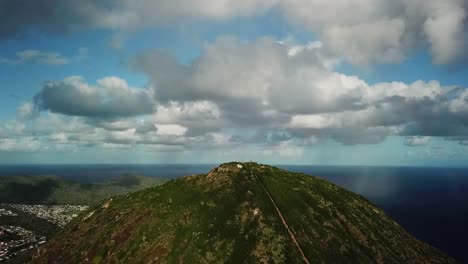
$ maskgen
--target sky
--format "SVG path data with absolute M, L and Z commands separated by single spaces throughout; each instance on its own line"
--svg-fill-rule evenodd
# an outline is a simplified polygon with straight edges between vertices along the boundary
M 134 0 L 75 1 L 67 0 L 0 0 L 0 164 L 144 163 L 216 163 L 234 160 L 281 164 L 466 167 L 468 159 L 468 1 L 464 0 L 218 0 Z

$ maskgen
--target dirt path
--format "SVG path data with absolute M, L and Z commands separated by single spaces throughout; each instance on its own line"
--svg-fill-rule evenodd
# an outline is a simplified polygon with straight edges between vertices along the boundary
M 255 174 L 255 176 L 256 180 L 261 184 L 265 192 L 269 198 L 271 202 L 275 208 L 284 226 L 287 230 L 288 231 L 293 242 L 299 251 L 305 263 L 310 264 L 305 255 L 296 238 L 290 229 L 288 224 L 287 223 L 280 210 L 277 206 L 269 192 L 264 185 L 259 179 Z

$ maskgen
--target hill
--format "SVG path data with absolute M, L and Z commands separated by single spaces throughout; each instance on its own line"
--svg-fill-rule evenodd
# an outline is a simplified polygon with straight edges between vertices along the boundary
M 82 183 L 68 180 L 55 176 L 22 176 L 0 177 L 0 203 L 29 204 L 71 204 L 90 205 L 114 195 L 121 195 L 126 193 L 140 190 L 163 183 L 163 179 L 128 174 L 111 181 L 98 183 Z
M 33 258 L 33 263 L 332 263 L 455 263 L 451 259 L 405 232 L 400 226 L 364 198 L 319 178 L 254 163 L 225 163 L 204 175 L 192 176 L 170 181 L 163 185 L 116 197 L 94 207 L 73 220 L 63 231 L 44 246 Z

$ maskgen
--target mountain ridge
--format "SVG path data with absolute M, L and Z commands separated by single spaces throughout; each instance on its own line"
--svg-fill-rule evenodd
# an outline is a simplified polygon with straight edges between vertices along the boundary
M 206 174 L 186 177 L 170 181 L 165 184 L 134 193 L 116 197 L 94 207 L 71 222 L 57 237 L 53 239 L 34 256 L 32 263 L 72 263 L 76 262 L 101 263 L 263 263 L 411 263 L 455 263 L 452 259 L 411 236 L 381 210 L 362 197 L 319 178 L 251 162 L 247 163 L 232 162 L 222 164 Z
M 153 177 L 149 177 L 131 174 L 124 174 L 111 180 L 102 182 L 80 182 L 57 176 L 30 176 L 26 175 L 8 176 L 4 176 L 0 177 L 0 203 L 27 204 L 66 204 L 91 205 L 111 195 L 121 195 L 130 192 L 141 190 L 145 188 L 163 183 L 164 179 Z

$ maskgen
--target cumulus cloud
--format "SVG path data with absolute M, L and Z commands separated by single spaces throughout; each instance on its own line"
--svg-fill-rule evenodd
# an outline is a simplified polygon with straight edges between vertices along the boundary
M 69 0 L 61 1 L 38 0 L 34 1 L 21 0 L 15 1 L 4 0 L 0 2 L 2 6 L 0 13 L 3 22 L 0 26 L 0 37 L 12 37 L 27 28 L 34 27 L 54 33 L 83 29 L 110 29 L 118 32 L 135 29 L 197 21 L 216 21 L 249 16 L 256 16 L 273 9 L 278 11 L 292 24 L 315 33 L 320 37 L 325 48 L 330 52 L 336 54 L 352 63 L 364 65 L 372 63 L 392 63 L 402 61 L 412 49 L 428 46 L 435 63 L 444 64 L 463 61 L 467 54 L 465 48 L 468 42 L 466 26 L 467 6 L 465 0 L 397 0 L 393 1 L 383 0 L 346 0 L 334 1 L 312 0 L 226 0 L 219 1 L 201 0 L 189 1 L 141 0 L 136 3 L 123 0 L 111 1 L 100 1 L 86 0 L 77 2 Z M 110 41 L 118 47 L 121 40 L 117 38 Z
M 33 49 L 29 49 L 16 52 L 15 57 L 11 58 L 0 57 L 0 64 L 8 64 L 13 65 L 27 63 L 32 63 L 54 65 L 60 65 L 67 64 L 74 61 L 78 61 L 83 59 L 87 57 L 88 52 L 87 48 L 82 47 L 77 50 L 77 54 L 72 56 L 68 57 L 56 52 L 50 52 Z
M 435 63 L 444 64 L 460 61 L 467 55 L 464 48 L 467 44 L 466 13 L 466 2 L 462 0 L 449 0 L 445 1 L 431 0 L 427 1 L 415 0 L 399 0 L 395 1 L 377 0 L 363 0 L 355 1 L 351 0 L 331 1 L 309 0 L 282 1 L 287 18 L 293 22 L 320 34 L 325 47 L 347 59 L 350 63 L 359 64 L 368 64 L 374 62 L 392 63 L 402 61 L 406 54 L 415 48 L 423 47 L 428 44 Z
M 134 67 L 148 74 L 152 80 L 155 97 L 162 102 L 170 101 L 205 100 L 215 101 L 220 108 L 231 108 L 229 119 L 234 122 L 251 122 L 256 123 L 262 119 L 267 123 L 272 111 L 279 110 L 286 112 L 324 112 L 345 108 L 354 109 L 363 107 L 355 104 L 356 87 L 364 82 L 354 77 L 342 75 L 328 70 L 315 50 L 303 50 L 300 56 L 288 56 L 290 48 L 270 38 L 262 38 L 252 43 L 246 44 L 233 37 L 221 37 L 213 43 L 206 46 L 204 54 L 188 67 L 179 64 L 167 54 L 156 51 L 150 51 L 138 57 L 133 63 Z M 242 111 L 249 111 L 249 115 L 244 115 Z M 299 93 L 291 93 L 292 89 Z
M 216 104 L 210 101 L 196 101 L 180 103 L 180 102 L 171 101 L 165 105 L 162 104 L 157 106 L 154 116 L 155 121 L 161 123 L 171 123 L 175 122 L 182 123 L 189 123 L 192 121 L 198 121 L 203 120 L 206 124 L 207 122 L 216 121 L 221 119 L 221 115 L 220 110 Z
M 118 118 L 110 120 L 104 119 L 89 119 L 89 117 L 71 116 L 49 112 L 42 112 L 38 117 L 32 120 L 18 121 L 14 120 L 0 125 L 0 151 L 8 152 L 69 151 L 76 151 L 82 148 L 93 147 L 103 149 L 119 149 L 138 148 L 145 151 L 176 151 L 220 148 L 237 144 L 231 135 L 221 132 L 210 132 L 194 135 L 188 133 L 189 128 L 179 124 L 160 124 L 155 122 L 152 116 Z
M 323 42 L 327 44 L 327 48 L 335 54 L 341 55 L 344 59 L 353 64 L 366 65 L 372 62 L 389 63 L 401 62 L 405 57 L 405 48 L 401 42 L 402 35 L 405 29 L 405 25 L 403 19 L 394 19 L 390 20 L 382 20 L 346 26 L 338 26 L 326 27 L 323 32 Z
M 203 100 L 205 101 L 198 101 L 180 102 L 170 101 L 167 103 L 158 104 L 152 119 L 155 123 L 162 124 L 172 124 L 176 123 L 189 128 L 186 135 L 195 136 L 202 135 L 207 133 L 221 130 L 226 125 L 226 121 L 222 115 L 221 111 L 215 102 Z
M 39 112 L 38 110 L 32 102 L 26 102 L 19 107 L 17 111 L 17 115 L 18 119 L 23 120 L 27 120 L 36 118 L 39 114 Z
M 32 152 L 42 149 L 46 148 L 41 141 L 38 140 L 33 137 L 25 137 L 18 139 L 6 138 L 0 139 L 0 151 L 10 152 L 11 151 Z
M 5 58 L 0 58 L 0 63 L 5 64 L 17 64 L 30 62 L 34 62 L 42 64 L 47 64 L 56 65 L 67 64 L 68 62 L 67 58 L 58 53 L 52 52 L 45 52 L 37 50 L 24 50 L 16 53 L 16 58 L 9 59 Z
M 216 1 L 204 0 L 197 0 L 188 2 L 181 0 L 175 0 L 171 1 L 163 0 L 154 1 L 150 0 L 141 0 L 135 3 L 124 0 L 103 1 L 85 0 L 78 2 L 70 0 L 39 0 L 35 1 L 21 0 L 15 1 L 1 0 L 0 16 L 4 22 L 0 28 L 0 37 L 7 37 L 12 36 L 29 27 L 36 27 L 49 32 L 57 33 L 94 28 L 119 29 L 128 29 L 173 23 L 177 23 L 181 20 L 213 19 L 218 20 L 242 16 L 249 16 L 270 8 L 276 1 L 266 0 L 243 0 L 239 1 L 229 0 Z
M 20 0 L 16 1 L 2 0 L 0 3 L 1 8 L 0 13 L 3 22 L 0 28 L 0 37 L 11 37 L 16 35 L 29 28 L 38 28 L 53 33 L 64 33 L 69 31 L 94 27 L 103 25 L 99 18 L 111 11 L 106 11 L 106 7 L 109 8 L 109 1 L 98 2 L 91 0 L 80 1 L 80 3 L 68 0 L 64 1 L 58 1 L 40 0 L 36 1 Z
M 251 143 L 261 149 L 260 153 L 267 156 L 275 154 L 289 157 L 303 154 L 303 148 L 330 139 L 347 145 L 380 143 L 390 136 L 403 136 L 407 145 L 420 145 L 434 137 L 440 137 L 465 142 L 468 135 L 468 94 L 466 88 L 445 86 L 436 81 L 417 81 L 412 83 L 388 82 L 369 84 L 358 77 L 340 73 L 331 67 L 325 46 L 280 42 L 271 38 L 262 38 L 252 42 L 241 41 L 233 37 L 222 37 L 206 46 L 201 56 L 188 64 L 180 64 L 169 54 L 158 51 L 148 51 L 131 62 L 132 67 L 147 74 L 149 80 L 148 89 L 133 88 L 123 79 L 116 77 L 106 77 L 98 80 L 96 85 L 87 84 L 82 77 L 68 77 L 63 80 L 46 82 L 34 99 L 34 104 L 28 102 L 19 108 L 17 120 L 0 125 L 0 138 L 3 138 L 4 149 L 15 149 L 24 138 L 30 138 L 32 142 L 49 142 L 40 146 L 54 146 L 62 151 L 68 146 L 95 146 L 109 148 L 144 147 L 149 149 L 188 150 L 212 148 L 241 147 Z M 34 112 L 41 110 L 37 117 L 31 118 Z
M 223 37 L 205 47 L 205 53 L 199 58 L 189 65 L 181 65 L 167 54 L 153 51 L 144 54 L 133 61 L 133 66 L 149 75 L 156 100 L 167 107 L 161 107 L 156 115 L 161 120 L 178 120 L 189 106 L 193 108 L 194 102 L 213 102 L 210 107 L 205 103 L 198 109 L 189 110 L 198 115 L 204 111 L 207 119 L 222 119 L 225 127 L 259 129 L 267 131 L 282 130 L 297 138 L 318 137 L 322 138 L 329 137 L 345 144 L 371 144 L 381 142 L 389 135 L 415 136 L 417 135 L 446 137 L 467 134 L 467 111 L 466 88 L 444 87 L 438 81 L 425 82 L 420 80 L 410 84 L 398 82 L 387 82 L 370 85 L 358 77 L 342 74 L 326 66 L 322 48 L 298 49 L 296 45 L 281 43 L 269 38 L 263 38 L 251 43 L 245 43 L 231 37 Z M 432 120 L 440 120 L 437 124 Z
M 451 1 L 432 1 L 429 3 L 430 15 L 424 23 L 424 31 L 426 34 L 428 42 L 431 43 L 430 50 L 436 63 L 441 64 L 445 64 L 460 58 L 466 57 L 465 50 L 468 43 L 468 36 L 465 28 L 467 13 L 462 0 L 453 0 Z
M 283 141 L 278 144 L 273 146 L 269 146 L 265 148 L 262 152 L 262 155 L 267 156 L 291 157 L 299 157 L 303 155 L 304 151 L 304 147 L 300 146 L 291 141 Z
M 156 135 L 163 136 L 172 136 L 170 135 L 177 136 L 182 136 L 187 132 L 187 128 L 178 124 L 155 124 L 156 128 L 157 128 Z
M 429 144 L 431 140 L 431 137 L 425 136 L 412 136 L 410 137 L 406 137 L 404 144 L 410 146 L 421 146 Z
M 153 113 L 153 102 L 151 94 L 145 90 L 129 87 L 126 81 L 117 77 L 106 77 L 98 80 L 98 86 L 93 86 L 86 83 L 82 77 L 78 76 L 68 77 L 61 81 L 51 81 L 44 83 L 40 92 L 34 98 L 34 102 L 38 108 L 68 115 L 93 117 L 100 118 L 106 118 L 132 116 Z

